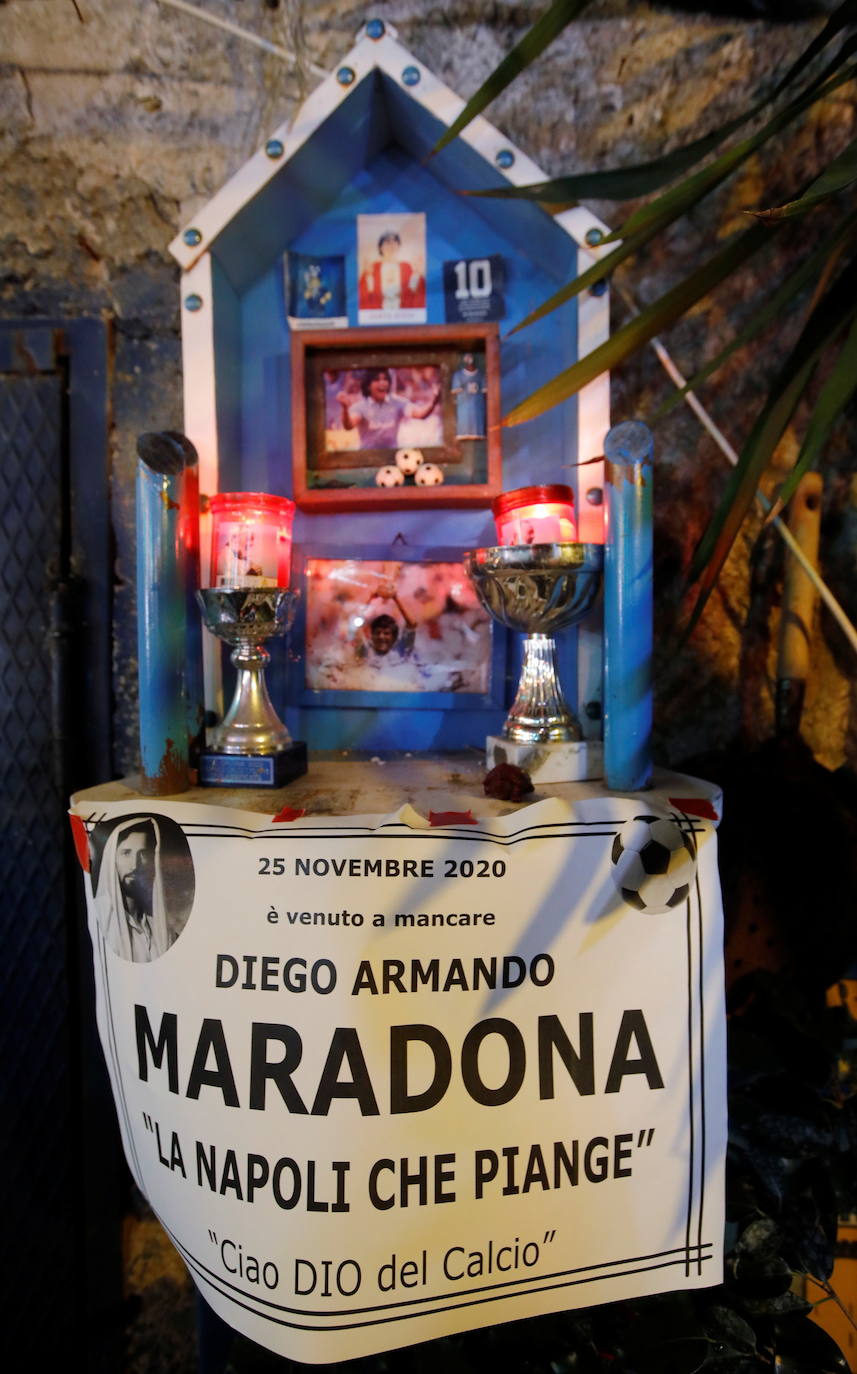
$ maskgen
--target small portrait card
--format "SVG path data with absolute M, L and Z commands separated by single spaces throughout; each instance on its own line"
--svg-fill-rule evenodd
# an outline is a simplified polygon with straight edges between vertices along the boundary
M 317 255 L 288 251 L 284 259 L 286 312 L 291 330 L 347 327 L 348 321 L 346 301 L 345 258 L 340 255 Z
M 381 324 L 418 324 L 426 322 L 426 221 L 423 213 L 392 213 L 388 214 L 357 215 L 358 292 L 358 323 L 362 325 Z

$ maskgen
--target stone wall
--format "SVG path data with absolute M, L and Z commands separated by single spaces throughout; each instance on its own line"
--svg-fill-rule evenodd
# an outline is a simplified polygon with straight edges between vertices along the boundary
M 301 91 L 316 83 L 308 62 L 329 70 L 347 50 L 368 11 L 342 1 L 199 0 L 203 7 L 305 56 L 301 69 L 153 0 L 10 0 L 0 7 L 0 148 L 3 176 L 0 266 L 0 313 L 7 318 L 103 313 L 113 327 L 112 501 L 117 541 L 115 626 L 116 768 L 130 771 L 136 750 L 132 510 L 135 435 L 145 429 L 181 426 L 178 271 L 165 247 L 178 229 L 296 107 Z M 761 85 L 782 73 L 818 27 L 818 19 L 784 24 L 679 12 L 637 0 L 599 0 L 489 111 L 490 117 L 551 173 L 641 161 L 699 135 L 743 108 Z M 745 743 L 757 742 L 771 733 L 775 638 L 781 557 L 777 539 L 751 522 L 740 539 L 702 624 L 688 646 L 677 652 L 674 640 L 688 554 L 724 486 L 727 465 L 689 412 L 682 408 L 657 425 L 657 754 L 664 762 L 728 744 L 743 726 Z M 645 304 L 703 259 L 717 235 L 739 223 L 745 207 L 785 200 L 809 179 L 823 156 L 839 149 L 854 133 L 853 91 L 846 87 L 773 151 L 748 163 L 737 179 L 621 275 L 621 285 Z M 380 0 L 370 12 L 395 23 L 403 43 L 462 95 L 470 95 L 543 7 L 499 0 Z M 819 618 L 804 729 L 817 757 L 829 767 L 857 759 L 854 656 L 826 614 Z M 830 444 L 822 553 L 825 576 L 857 620 L 857 490 L 848 460 L 854 425 Z M 761 258 L 672 332 L 668 342 L 680 367 L 689 374 L 742 322 L 753 299 L 770 291 L 771 264 Z M 703 400 L 738 447 L 795 324 L 786 321 L 733 361 L 706 388 Z M 623 367 L 613 379 L 615 418 L 647 417 L 670 387 L 650 352 Z M 804 252 L 819 226 L 806 225 L 789 248 L 775 246 L 779 263 Z M 592 207 L 611 224 L 620 223 L 620 207 L 598 203 Z

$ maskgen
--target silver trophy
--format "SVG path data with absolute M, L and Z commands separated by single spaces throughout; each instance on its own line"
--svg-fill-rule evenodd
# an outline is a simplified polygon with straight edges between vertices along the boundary
M 543 781 L 560 781 L 599 775 L 601 762 L 600 747 L 583 741 L 581 725 L 564 698 L 557 669 L 554 633 L 578 623 L 593 605 L 599 589 L 603 563 L 603 548 L 599 545 L 572 543 L 534 544 L 475 549 L 465 555 L 464 567 L 484 607 L 498 622 L 525 635 L 524 657 L 517 693 L 500 735 L 488 737 L 488 767 L 500 762 L 518 763 L 535 771 Z
M 299 593 L 293 590 L 274 587 L 199 589 L 197 597 L 207 629 L 234 647 L 230 658 L 238 674 L 233 700 L 220 726 L 212 733 L 211 746 L 201 758 L 200 781 L 209 785 L 238 786 L 279 786 L 306 772 L 306 745 L 293 740 L 271 703 L 264 675 L 270 656 L 263 641 L 286 634 L 292 625 Z

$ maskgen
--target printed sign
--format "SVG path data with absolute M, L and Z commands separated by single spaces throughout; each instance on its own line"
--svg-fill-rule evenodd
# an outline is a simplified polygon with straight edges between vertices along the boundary
M 505 286 L 505 265 L 502 255 L 496 254 L 480 258 L 450 260 L 443 262 L 443 278 L 446 321 L 471 323 L 502 319 L 505 312 L 504 290 Z
M 210 1305 L 234 1328 L 281 1355 L 313 1364 L 351 1358 L 497 1322 L 721 1280 L 725 1114 L 721 916 L 713 828 L 704 821 L 638 800 L 603 798 L 574 804 L 548 798 L 503 818 L 473 822 L 452 813 L 427 821 L 408 806 L 391 817 L 302 817 L 278 824 L 253 812 L 152 800 L 78 805 L 72 821 L 86 877 L 101 1034 L 129 1165 Z

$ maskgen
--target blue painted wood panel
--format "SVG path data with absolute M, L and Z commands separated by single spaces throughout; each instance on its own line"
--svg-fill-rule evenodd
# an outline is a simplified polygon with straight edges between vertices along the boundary
M 508 338 L 509 331 L 576 271 L 576 245 L 545 213 L 531 206 L 464 197 L 455 186 L 484 185 L 500 180 L 497 173 L 468 148 L 453 149 L 426 165 L 422 162 L 438 126 L 406 96 L 375 77 L 315 135 L 317 158 L 295 169 L 295 159 L 282 169 L 280 190 L 267 192 L 266 210 L 279 207 L 280 221 L 259 227 L 260 204 L 248 206 L 216 243 L 212 252 L 223 257 L 220 289 L 229 302 L 215 312 L 218 354 L 218 427 L 221 443 L 221 487 L 291 494 L 290 338 L 284 306 L 283 255 L 289 248 L 305 253 L 342 254 L 346 258 L 349 325 L 357 325 L 356 216 L 363 213 L 420 212 L 427 214 L 427 323 L 444 324 L 442 261 L 500 253 L 506 261 L 506 316 L 500 321 L 503 412 L 576 359 L 577 308 L 574 301 L 523 332 Z M 482 746 L 486 733 L 498 730 L 504 716 L 498 711 L 453 712 L 312 708 L 291 705 L 287 715 L 290 730 L 316 747 L 372 749 Z M 315 515 L 297 513 L 294 543 L 335 545 L 357 557 L 364 546 L 387 544 L 400 537 L 408 546 L 445 545 L 463 549 L 496 542 L 490 510 L 421 510 Z M 562 480 L 576 487 L 576 456 L 577 406 L 573 399 L 529 424 L 503 431 L 503 488 Z M 286 681 L 283 647 L 274 645 L 270 684 L 277 707 L 297 700 L 296 687 Z M 575 634 L 561 636 L 560 657 L 564 687 L 573 702 L 576 677 Z M 256 275 L 238 263 L 241 226 L 249 216 Z M 363 89 L 374 90 L 375 109 Z

